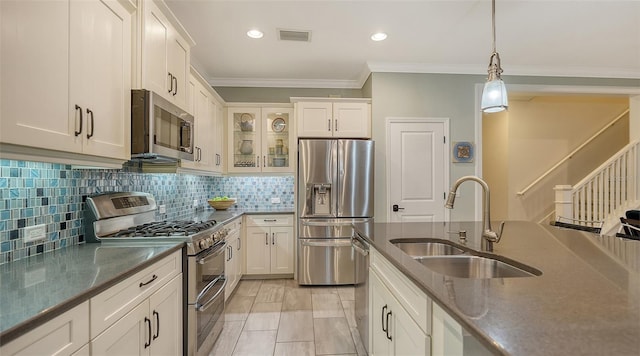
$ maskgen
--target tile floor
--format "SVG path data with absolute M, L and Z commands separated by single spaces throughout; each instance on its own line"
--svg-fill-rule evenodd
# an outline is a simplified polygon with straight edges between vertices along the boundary
M 367 355 L 356 328 L 354 313 L 354 290 L 353 286 L 325 287 L 313 287 L 299 286 L 294 279 L 280 279 L 276 280 L 242 280 L 226 306 L 226 315 L 224 328 L 210 356 L 262 355 L 277 356 L 289 355 L 296 356 L 333 355 Z

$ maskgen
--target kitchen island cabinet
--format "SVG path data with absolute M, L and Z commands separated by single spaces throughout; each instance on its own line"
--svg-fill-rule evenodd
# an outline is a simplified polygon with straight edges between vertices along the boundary
M 120 163 L 130 158 L 130 113 L 132 65 L 132 19 L 135 9 L 131 2 L 89 0 L 85 1 L 67 1 L 44 2 L 22 1 L 0 1 L 2 21 L 1 62 L 2 62 L 0 143 L 11 144 L 3 148 L 4 153 L 16 154 L 19 160 L 30 154 L 61 158 L 60 154 L 44 151 L 51 150 L 93 156 L 76 158 L 80 160 L 103 161 L 109 165 Z M 24 146 L 45 150 L 36 152 L 19 148 Z
M 480 222 L 390 223 L 354 224 L 355 231 L 366 239 L 378 254 L 432 301 L 431 316 L 426 318 L 430 324 L 431 349 L 426 352 L 435 355 L 482 355 L 486 354 L 523 355 L 577 354 L 584 355 L 637 355 L 640 350 L 640 282 L 640 242 L 631 240 L 521 221 L 507 221 L 501 241 L 495 244 L 493 253 L 481 252 L 483 256 L 505 261 L 513 261 L 537 269 L 543 273 L 528 276 L 493 278 L 466 278 L 447 275 L 428 268 L 401 250 L 393 243 L 393 239 L 428 239 L 447 240 L 471 254 L 478 254 L 481 248 L 480 237 L 483 230 Z M 459 240 L 456 234 L 449 233 L 462 230 L 467 232 L 467 240 Z M 413 303 L 396 299 L 405 310 L 409 311 Z M 371 326 L 380 321 L 378 314 L 371 319 Z
M 370 297 L 371 305 L 370 311 L 371 333 L 371 351 L 372 355 L 430 355 L 430 343 L 429 338 L 426 334 L 410 316 L 394 294 L 385 284 L 380 276 L 372 269 L 369 277 L 371 294 Z M 424 302 L 426 305 L 426 296 Z

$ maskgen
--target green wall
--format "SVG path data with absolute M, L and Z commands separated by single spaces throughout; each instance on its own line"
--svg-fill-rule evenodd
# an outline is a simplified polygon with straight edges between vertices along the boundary
M 481 75 L 447 74 L 379 73 L 373 73 L 370 78 L 372 106 L 372 137 L 376 142 L 375 191 L 375 215 L 377 221 L 385 221 L 390 206 L 386 198 L 386 142 L 385 121 L 387 117 L 415 117 L 448 118 L 450 126 L 450 142 L 461 141 L 475 141 L 476 86 L 485 82 L 487 76 Z M 603 86 L 640 88 L 640 79 L 612 79 L 515 76 L 503 76 L 509 90 L 509 85 Z M 460 186 L 461 197 L 456 200 L 456 206 L 451 212 L 451 221 L 474 220 L 474 188 L 471 184 Z M 475 174 L 477 159 L 474 164 L 464 163 L 451 163 L 450 174 L 451 183 L 461 176 Z M 480 150 L 476 150 L 476 155 L 481 155 Z

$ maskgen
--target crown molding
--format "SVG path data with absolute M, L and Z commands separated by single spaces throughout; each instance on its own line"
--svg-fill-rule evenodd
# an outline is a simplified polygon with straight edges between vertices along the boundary
M 486 76 L 487 70 L 485 66 L 472 64 L 448 65 L 443 65 L 423 63 L 403 63 L 367 62 L 363 69 L 355 80 L 296 79 L 263 79 L 241 78 L 225 78 L 209 77 L 208 83 L 215 87 L 261 87 L 284 88 L 304 88 L 361 89 L 371 73 L 407 73 L 430 74 L 458 74 L 481 75 Z M 564 67 L 547 67 L 535 66 L 507 65 L 503 74 L 504 77 L 513 76 L 568 77 L 589 78 L 634 79 L 640 79 L 640 68 L 625 68 Z
M 503 76 L 513 76 L 517 75 L 528 76 L 567 77 L 596 78 L 633 79 L 640 79 L 640 68 L 624 68 L 582 67 L 578 66 L 564 67 L 513 65 L 502 65 L 504 71 Z M 440 65 L 424 63 L 398 63 L 376 62 L 367 62 L 367 66 L 370 72 L 413 73 L 464 74 L 487 75 L 487 66 L 482 66 L 469 64 L 453 65 Z
M 209 83 L 215 87 L 262 87 L 285 88 L 325 88 L 356 89 L 361 89 L 362 86 L 359 82 L 359 80 L 335 80 L 313 79 L 267 79 L 233 78 L 223 78 L 209 77 Z

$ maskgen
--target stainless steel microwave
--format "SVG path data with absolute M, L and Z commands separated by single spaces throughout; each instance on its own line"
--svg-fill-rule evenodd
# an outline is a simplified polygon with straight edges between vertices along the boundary
M 131 111 L 131 159 L 143 159 L 149 162 L 156 161 L 161 162 L 181 159 L 193 160 L 194 144 L 194 120 L 193 116 L 152 91 L 141 89 L 132 90 Z

